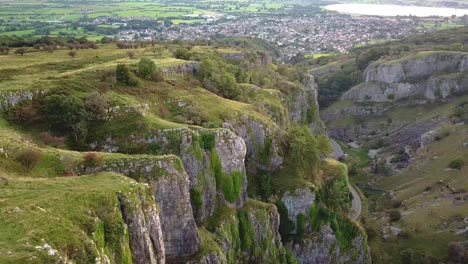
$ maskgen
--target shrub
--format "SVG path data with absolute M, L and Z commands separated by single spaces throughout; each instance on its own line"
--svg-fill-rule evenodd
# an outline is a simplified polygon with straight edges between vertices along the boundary
M 101 94 L 97 92 L 94 92 L 87 96 L 84 103 L 86 110 L 88 114 L 88 119 L 92 121 L 96 121 L 105 120 L 107 116 L 107 112 L 110 106 L 109 100 L 106 96 Z
M 98 166 L 102 164 L 102 159 L 97 153 L 91 152 L 92 153 L 88 153 L 83 156 L 83 166 L 86 168 L 93 168 Z
M 395 98 L 395 94 L 389 94 L 387 97 L 388 100 L 394 100 Z
M 175 51 L 174 55 L 177 59 L 188 60 L 189 60 L 191 55 L 190 51 L 185 48 L 179 48 Z
M 42 157 L 41 153 L 35 150 L 25 150 L 21 152 L 16 156 L 15 160 L 18 162 L 25 168 L 26 172 L 30 172 L 40 161 Z
M 64 137 L 60 137 L 54 136 L 49 132 L 42 132 L 40 135 L 40 137 L 44 144 L 52 146 L 55 148 L 61 148 L 63 147 L 65 142 L 65 138 Z
M 392 171 L 390 167 L 387 165 L 385 161 L 378 161 L 380 162 L 375 162 L 372 167 L 374 173 L 379 174 L 386 175 L 384 176 L 388 176 L 390 175 Z
M 305 233 L 306 225 L 307 220 L 304 214 L 300 213 L 297 217 L 296 237 L 296 239 L 301 242 L 304 237 Z
M 152 78 L 156 70 L 156 66 L 155 64 L 151 59 L 147 58 L 141 58 L 138 64 L 138 73 L 141 77 L 145 79 L 149 79 Z
M 196 187 L 195 187 L 191 189 L 191 200 L 193 205 L 195 209 L 199 210 L 202 206 L 203 202 L 202 200 L 202 196 L 200 190 Z
M 267 173 L 264 173 L 266 174 L 260 176 L 259 183 L 259 189 L 261 197 L 265 200 L 267 200 L 271 194 L 272 193 L 271 182 L 271 174 Z
M 260 149 L 259 158 L 260 162 L 265 165 L 269 165 L 271 158 L 273 154 L 273 142 L 271 138 L 272 137 L 266 137 L 264 141 L 264 144 L 261 150 Z
M 318 148 L 317 143 L 315 139 L 312 135 L 309 128 L 307 126 L 303 126 L 295 125 L 288 130 L 288 143 L 287 150 L 289 154 L 289 165 L 295 172 L 296 176 L 300 177 L 304 177 L 304 175 L 308 175 L 315 174 L 319 167 L 320 161 L 320 157 Z
M 295 223 L 289 219 L 288 212 L 287 208 L 281 200 L 280 200 L 276 203 L 277 209 L 278 207 L 278 212 L 280 216 L 280 223 L 279 230 L 281 237 L 283 241 L 287 241 L 287 239 L 289 235 L 295 228 Z
M 400 220 L 401 218 L 401 212 L 398 210 L 391 210 L 389 213 L 390 221 L 392 222 L 396 222 Z
M 327 135 L 323 134 L 319 135 L 318 135 L 316 139 L 317 141 L 317 147 L 321 154 L 325 156 L 332 152 L 332 147 L 329 139 Z
M 19 48 L 17 49 L 16 49 L 14 53 L 17 54 L 23 55 L 26 51 L 25 48 Z
M 239 225 L 239 234 L 241 245 L 242 250 L 248 250 L 253 246 L 255 239 L 255 231 L 253 226 L 246 211 L 239 211 L 238 213 Z
M 219 157 L 215 151 L 212 151 L 211 156 L 210 167 L 212 174 L 215 177 L 217 189 L 220 189 L 223 193 L 224 197 L 227 201 L 233 203 L 239 199 L 241 192 L 244 174 L 241 172 L 234 172 L 229 175 L 227 175 L 223 172 L 221 162 L 219 161 Z
M 452 169 L 461 170 L 464 165 L 464 161 L 460 159 L 454 159 L 456 160 L 452 160 L 449 164 L 448 167 Z
M 68 54 L 70 57 L 75 58 L 77 54 L 77 52 L 75 51 L 69 51 Z
M 213 149 L 215 145 L 215 141 L 216 135 L 213 133 L 202 133 L 200 139 L 200 146 L 205 149 L 208 150 L 209 150 Z
M 64 174 L 67 176 L 74 176 L 76 175 L 75 170 L 75 160 L 74 156 L 68 154 L 68 155 L 63 156 L 63 157 L 61 160 L 64 170 Z
M 137 77 L 131 72 L 125 64 L 118 64 L 116 67 L 116 79 L 118 83 L 129 86 L 137 86 L 139 85 L 139 81 Z
M 118 64 L 116 67 L 116 76 L 117 82 L 121 83 L 122 84 L 128 84 L 130 76 L 130 72 L 128 68 L 125 64 Z
M 130 59 L 133 59 L 135 57 L 135 53 L 133 51 L 129 51 L 128 50 L 127 55 Z

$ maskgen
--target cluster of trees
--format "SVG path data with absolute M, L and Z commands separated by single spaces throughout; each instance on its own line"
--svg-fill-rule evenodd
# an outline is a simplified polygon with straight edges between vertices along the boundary
M 338 99 L 341 95 L 352 87 L 360 83 L 362 79 L 362 72 L 354 61 L 343 65 L 340 70 L 335 72 L 318 76 L 317 81 L 319 88 L 320 86 L 318 101 L 320 106 L 324 107 L 328 106 Z
M 23 37 L 11 36 L 0 36 L 0 46 L 17 47 L 32 47 L 36 45 L 45 46 L 57 46 L 64 47 L 68 44 L 72 43 L 83 44 L 90 42 L 84 37 L 77 38 L 75 37 L 53 37 L 47 36 L 32 38 L 28 37 L 28 38 Z
M 155 46 L 156 41 L 146 42 L 136 42 L 134 41 L 130 42 L 126 42 L 118 41 L 120 42 L 116 42 L 116 46 L 120 49 L 130 49 L 145 48 L 149 46 L 149 45 L 154 46 Z
M 209 57 L 207 58 L 203 58 L 201 64 L 199 74 L 199 78 L 202 82 L 205 88 L 223 97 L 230 99 L 236 99 L 240 95 L 241 91 L 237 83 L 242 81 L 244 76 L 242 70 L 237 66 L 226 62 L 221 59 L 214 59 Z
M 119 84 L 127 86 L 138 86 L 140 82 L 139 77 L 143 79 L 155 81 L 162 81 L 164 78 L 162 72 L 158 69 L 153 60 L 145 57 L 140 59 L 135 70 L 132 71 L 126 64 L 118 64 L 116 67 L 116 80 Z
M 86 98 L 81 98 L 67 91 L 55 91 L 40 97 L 30 102 L 24 101 L 8 111 L 6 116 L 11 121 L 22 125 L 40 127 L 52 131 L 52 134 L 60 136 L 66 136 L 70 144 L 77 149 L 85 149 L 87 136 L 89 128 L 104 123 L 107 119 L 107 112 L 111 105 L 110 100 L 104 95 L 97 93 L 90 93 Z

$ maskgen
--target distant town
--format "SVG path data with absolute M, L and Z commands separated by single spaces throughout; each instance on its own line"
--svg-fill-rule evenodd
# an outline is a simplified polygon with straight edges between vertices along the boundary
M 280 49 L 282 59 L 286 61 L 300 53 L 307 54 L 315 54 L 339 52 L 346 52 L 357 45 L 363 45 L 380 40 L 396 39 L 417 33 L 421 33 L 437 28 L 437 23 L 443 24 L 444 21 L 428 23 L 417 17 L 391 18 L 368 16 L 355 16 L 326 12 L 319 12 L 311 16 L 275 15 L 260 15 L 256 14 L 244 16 L 204 16 L 205 22 L 188 24 L 172 24 L 168 25 L 163 23 L 159 27 L 140 29 L 127 29 L 123 24 L 117 34 L 117 39 L 121 41 L 146 40 L 177 40 L 214 39 L 233 36 L 259 38 L 276 45 Z

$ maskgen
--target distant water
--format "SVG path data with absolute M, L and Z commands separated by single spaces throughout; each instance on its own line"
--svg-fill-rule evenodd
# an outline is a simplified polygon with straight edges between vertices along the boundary
M 411 6 L 388 5 L 366 4 L 336 4 L 334 5 L 329 5 L 324 7 L 328 10 L 335 11 L 342 13 L 365 15 L 388 16 L 408 16 L 410 15 L 420 17 L 436 16 L 449 17 L 453 15 L 459 16 L 468 15 L 468 9 L 459 9 L 451 8 L 433 7 Z

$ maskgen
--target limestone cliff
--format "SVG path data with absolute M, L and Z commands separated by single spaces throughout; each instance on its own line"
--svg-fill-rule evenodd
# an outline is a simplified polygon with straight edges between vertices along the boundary
M 86 174 L 107 171 L 119 173 L 143 182 L 147 183 L 150 187 L 156 202 L 160 207 L 160 226 L 164 243 L 164 250 L 166 259 L 173 259 L 194 254 L 198 249 L 200 245 L 200 240 L 192 211 L 189 188 L 189 178 L 183 168 L 181 161 L 174 156 L 163 158 L 144 156 L 128 157 L 111 154 L 104 157 L 103 165 L 82 167 L 81 172 Z M 144 223 L 139 220 L 139 215 L 131 215 L 123 199 L 123 206 L 127 222 L 131 226 L 148 226 L 152 234 L 145 234 L 145 232 L 136 227 L 134 237 L 138 239 L 148 237 L 152 238 L 153 243 L 160 244 L 153 239 L 160 236 L 158 233 L 157 216 L 146 217 L 149 223 Z M 137 250 L 138 255 L 142 255 L 146 258 L 152 255 L 150 249 L 146 249 L 142 252 Z M 143 241 L 136 241 L 134 246 L 138 248 L 142 247 L 137 243 L 147 243 Z M 150 208 L 149 213 L 156 212 L 154 208 Z
M 391 101 L 408 98 L 424 98 L 432 100 L 440 99 L 444 98 L 468 91 L 468 78 L 466 72 L 468 69 L 468 54 L 459 52 L 422 52 L 415 55 L 406 57 L 396 60 L 382 62 L 380 61 L 375 62 L 368 66 L 364 73 L 363 78 L 365 82 L 351 89 L 344 94 L 341 99 L 362 102 L 367 101 L 372 102 L 380 102 Z

